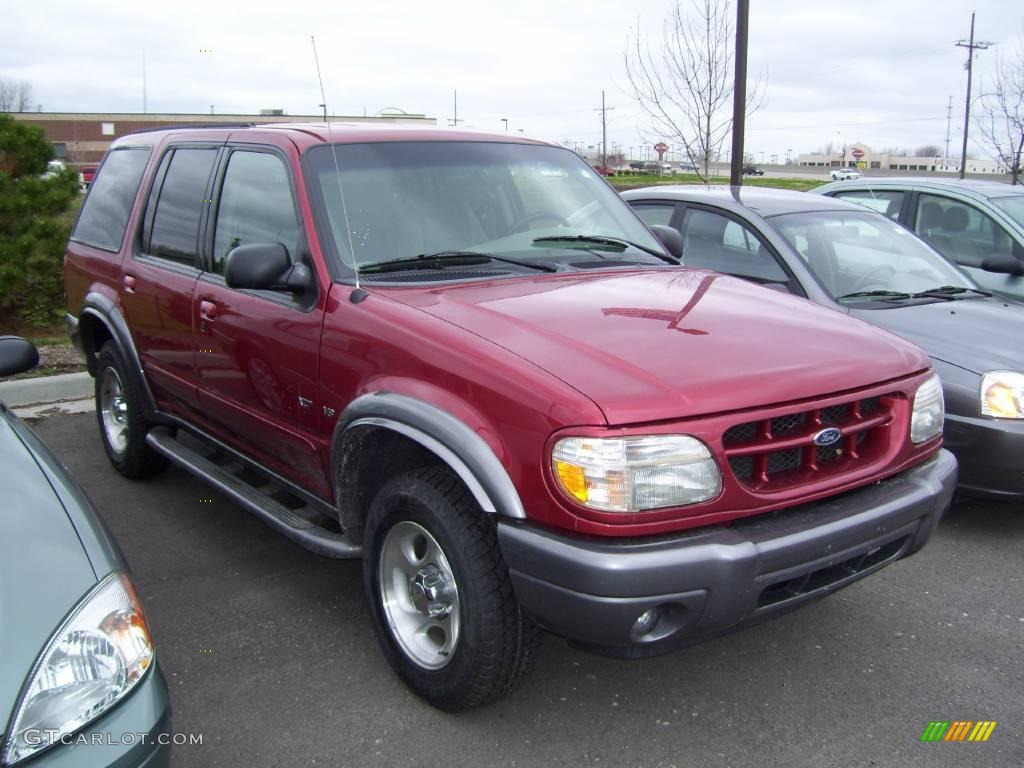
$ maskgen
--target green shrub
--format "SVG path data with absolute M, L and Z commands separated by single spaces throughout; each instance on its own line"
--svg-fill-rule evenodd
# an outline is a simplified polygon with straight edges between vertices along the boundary
M 64 303 L 62 265 L 69 229 L 66 213 L 79 194 L 78 174 L 70 169 L 49 178 L 42 178 L 53 152 L 41 128 L 23 124 L 6 115 L 0 115 L 0 327 L 17 329 L 22 327 L 51 325 L 61 318 Z

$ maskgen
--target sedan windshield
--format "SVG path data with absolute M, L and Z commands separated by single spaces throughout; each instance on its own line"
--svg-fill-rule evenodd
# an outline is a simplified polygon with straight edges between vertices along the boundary
M 520 261 L 585 257 L 590 259 L 625 258 L 660 263 L 651 253 L 665 253 L 661 245 L 598 174 L 570 150 L 552 146 L 494 142 L 450 141 L 442 142 L 389 142 L 335 145 L 337 173 L 331 146 L 316 147 L 308 153 L 312 193 L 326 221 L 325 239 L 330 241 L 340 262 L 349 270 L 423 255 L 470 252 L 502 256 Z
M 1002 197 L 992 198 L 991 202 L 1000 208 L 1005 212 L 1016 222 L 1024 228 L 1024 195 L 1012 195 Z
M 914 294 L 948 286 L 974 288 L 975 284 L 966 275 L 906 229 L 878 214 L 852 211 L 829 211 L 788 214 L 774 217 L 768 220 L 806 263 L 833 298 L 862 302 L 877 299 L 881 294 L 872 292 L 887 291 L 896 294 Z

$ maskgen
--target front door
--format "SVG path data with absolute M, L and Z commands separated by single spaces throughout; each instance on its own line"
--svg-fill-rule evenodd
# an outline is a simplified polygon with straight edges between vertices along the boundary
M 194 312 L 200 402 L 208 427 L 214 434 L 282 476 L 321 497 L 330 498 L 330 489 L 319 456 L 317 386 L 323 297 L 316 287 L 302 295 L 281 291 L 236 290 L 227 286 L 222 275 L 228 254 L 239 245 L 255 243 L 281 243 L 294 261 L 309 260 L 299 216 L 293 181 L 285 155 L 271 148 L 227 147 L 215 187 L 214 210 L 207 238 L 209 257 L 195 290 Z

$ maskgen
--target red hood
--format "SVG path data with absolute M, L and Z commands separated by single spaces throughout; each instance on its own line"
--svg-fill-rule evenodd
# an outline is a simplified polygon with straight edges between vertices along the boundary
M 914 345 L 840 312 L 734 278 L 698 270 L 659 269 L 643 272 L 551 275 L 486 283 L 387 291 L 388 295 L 485 338 L 541 367 L 592 399 L 603 411 L 609 424 L 620 425 L 688 417 L 780 403 L 839 392 L 909 375 L 929 367 L 928 357 Z

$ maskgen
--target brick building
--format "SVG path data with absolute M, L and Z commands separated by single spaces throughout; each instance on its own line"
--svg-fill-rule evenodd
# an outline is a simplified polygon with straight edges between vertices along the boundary
M 323 122 L 323 115 L 284 115 L 278 110 L 265 110 L 260 114 L 214 114 L 92 113 L 13 113 L 14 119 L 41 127 L 54 148 L 54 157 L 63 160 L 69 166 L 97 163 L 115 138 L 138 130 L 183 124 L 315 122 Z M 436 118 L 390 110 L 376 116 L 339 116 L 330 118 L 332 122 L 359 123 L 364 122 L 436 125 Z

